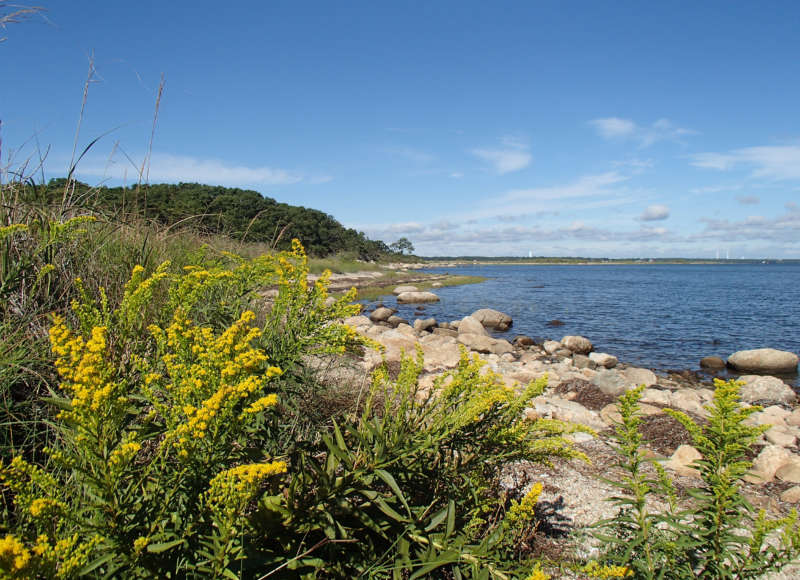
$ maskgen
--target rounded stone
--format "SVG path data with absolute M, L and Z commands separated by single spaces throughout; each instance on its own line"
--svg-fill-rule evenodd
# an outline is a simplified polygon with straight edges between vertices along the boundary
M 792 373 L 797 372 L 798 362 L 798 356 L 792 352 L 778 350 L 770 348 L 762 348 L 758 349 L 737 351 L 728 358 L 727 364 L 734 369 L 740 371 L 762 373 Z

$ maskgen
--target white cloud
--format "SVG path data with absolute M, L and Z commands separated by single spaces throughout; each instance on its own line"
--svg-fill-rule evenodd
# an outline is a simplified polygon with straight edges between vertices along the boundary
M 641 221 L 658 221 L 667 219 L 670 215 L 670 211 L 668 207 L 664 205 L 651 205 L 645 209 L 638 219 Z
M 528 166 L 532 162 L 532 157 L 529 153 L 521 151 L 505 150 L 497 150 L 475 149 L 472 153 L 491 165 L 496 173 L 500 175 L 521 170 Z
M 496 173 L 500 175 L 521 170 L 531 164 L 532 156 L 529 151 L 529 146 L 523 139 L 515 136 L 505 136 L 500 139 L 503 148 L 481 148 L 472 150 L 472 154 L 489 164 Z
M 689 135 L 696 134 L 696 131 L 678 126 L 668 119 L 659 119 L 649 125 L 641 126 L 631 120 L 617 117 L 593 119 L 589 123 L 602 138 L 609 140 L 631 140 L 637 142 L 640 148 L 646 148 L 660 141 L 671 141 L 680 142 L 682 138 Z
M 458 179 L 463 178 L 464 174 L 460 172 L 454 172 L 450 173 L 450 175 L 451 178 Z
M 638 129 L 637 125 L 632 120 L 615 117 L 610 117 L 591 120 L 589 124 L 593 126 L 602 137 L 608 139 L 613 139 L 627 137 L 634 135 Z
M 584 176 L 569 184 L 558 186 L 523 189 L 513 190 L 502 196 L 499 201 L 507 202 L 512 201 L 538 201 L 585 197 L 609 194 L 607 187 L 627 180 L 629 178 L 615 171 L 594 175 Z
M 726 153 L 712 152 L 700 153 L 693 156 L 691 164 L 697 167 L 726 171 L 742 166 L 751 168 L 751 177 L 775 180 L 795 180 L 800 179 L 800 145 L 782 145 L 780 146 L 760 146 L 737 149 Z
M 282 185 L 298 183 L 304 179 L 302 174 L 292 171 L 265 166 L 255 167 L 228 163 L 217 159 L 206 159 L 162 153 L 154 153 L 151 158 L 148 175 L 151 182 L 196 182 L 208 184 L 240 187 L 248 185 Z M 137 179 L 137 171 L 128 161 L 105 163 L 94 160 L 78 166 L 78 174 L 82 176 L 102 177 L 108 179 L 126 179 L 130 182 Z

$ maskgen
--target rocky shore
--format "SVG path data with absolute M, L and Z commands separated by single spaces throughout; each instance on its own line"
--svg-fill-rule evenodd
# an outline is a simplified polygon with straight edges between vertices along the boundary
M 437 375 L 458 365 L 463 347 L 476 354 L 511 387 L 516 388 L 547 375 L 548 387 L 524 412 L 530 417 L 552 418 L 589 427 L 594 434 L 580 432 L 571 435 L 576 445 L 589 457 L 590 463 L 573 460 L 546 467 L 539 465 L 509 465 L 502 478 L 510 492 L 521 492 L 538 480 L 544 484 L 543 502 L 552 507 L 554 516 L 569 533 L 554 539 L 552 549 L 581 556 L 591 552 L 593 543 L 580 537 L 586 526 L 613 514 L 613 507 L 607 500 L 618 491 L 602 480 L 616 477 L 616 455 L 610 435 L 619 415 L 616 404 L 617 396 L 641 384 L 646 385 L 641 401 L 643 414 L 642 429 L 647 453 L 671 472 L 680 491 L 699 484 L 692 462 L 701 457 L 683 426 L 663 411 L 666 407 L 680 410 L 701 421 L 708 414 L 704 407 L 713 397 L 713 384 L 692 373 L 671 373 L 665 376 L 621 362 L 615 354 L 596 352 L 589 338 L 571 335 L 537 344 L 532 338 L 519 335 L 511 341 L 491 336 L 490 330 L 506 330 L 514 323 L 507 314 L 484 308 L 458 321 L 438 321 L 430 317 L 407 321 L 397 316 L 392 308 L 380 307 L 344 322 L 385 347 L 384 354 L 368 350 L 354 371 L 366 373 L 386 360 L 390 367 L 421 347 L 425 359 L 422 385 L 431 385 Z M 742 402 L 764 407 L 749 418 L 753 423 L 770 426 L 754 450 L 753 467 L 744 486 L 744 494 L 753 505 L 783 516 L 800 501 L 800 409 L 794 390 L 777 377 L 763 373 L 797 370 L 797 355 L 769 349 L 732 354 L 727 364 L 747 374 L 740 376 Z M 406 286 L 395 289 L 399 302 L 423 302 L 437 299 L 434 294 L 417 292 L 415 288 Z M 794 578 L 799 569 L 791 568 L 773 578 Z M 708 367 L 727 363 L 720 360 L 703 362 Z

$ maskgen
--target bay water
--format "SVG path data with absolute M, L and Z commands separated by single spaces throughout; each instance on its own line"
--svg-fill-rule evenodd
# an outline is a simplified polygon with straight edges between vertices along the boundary
M 492 308 L 509 314 L 514 320 L 512 329 L 494 336 L 510 339 L 518 333 L 540 339 L 560 340 L 564 335 L 584 335 L 592 341 L 597 351 L 613 354 L 623 362 L 656 370 L 699 369 L 699 360 L 705 356 L 715 355 L 724 358 L 738 350 L 768 347 L 796 352 L 800 349 L 800 263 L 750 263 L 745 264 L 517 265 L 473 265 L 429 269 L 428 272 L 488 277 L 488 281 L 478 284 L 439 288 L 435 290 L 442 300 L 418 310 L 418 305 L 398 305 L 394 296 L 382 297 L 383 304 L 399 309 L 398 315 L 411 321 L 418 317 L 433 317 L 440 321 L 458 320 L 480 308 Z M 797 376 L 784 377 L 791 385 L 798 386 Z M 558 328 L 547 324 L 555 319 L 563 322 Z

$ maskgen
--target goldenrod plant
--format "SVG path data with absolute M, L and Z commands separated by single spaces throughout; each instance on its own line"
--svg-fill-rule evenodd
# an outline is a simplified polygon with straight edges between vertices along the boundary
M 615 431 L 620 455 L 619 466 L 625 474 L 621 481 L 611 481 L 623 494 L 613 499 L 619 510 L 614 518 L 601 522 L 597 537 L 606 543 L 602 562 L 607 570 L 616 570 L 632 578 L 659 579 L 701 578 L 706 579 L 738 579 L 759 577 L 772 570 L 777 570 L 800 556 L 800 525 L 795 509 L 784 518 L 768 519 L 764 511 L 756 511 L 743 495 L 740 482 L 753 464 L 746 457 L 758 438 L 768 427 L 749 425 L 746 420 L 760 407 L 742 405 L 739 398 L 740 382 L 716 380 L 713 401 L 705 407 L 708 412 L 707 422 L 699 423 L 681 411 L 665 410 L 686 428 L 702 458 L 694 462 L 701 481 L 700 485 L 688 490 L 689 500 L 684 508 L 679 506 L 677 491 L 668 475 L 658 463 L 654 463 L 655 476 L 648 475 L 644 468 L 646 461 L 641 445 L 639 401 L 643 386 L 628 392 L 620 398 L 619 408 L 622 418 Z M 653 498 L 661 499 L 668 507 L 663 511 L 655 511 L 647 502 Z M 597 562 L 587 565 L 598 572 L 604 568 Z
M 80 282 L 70 317 L 54 315 L 49 334 L 52 352 L 61 383 L 52 401 L 57 407 L 54 444 L 46 451 L 49 461 L 39 466 L 18 456 L 1 467 L 0 478 L 14 505 L 8 513 L 12 531 L 4 540 L 0 572 L 17 577 L 70 577 L 86 575 L 115 575 L 127 577 L 231 576 L 244 555 L 250 502 L 269 489 L 278 490 L 288 468 L 285 460 L 265 452 L 276 422 L 281 370 L 271 359 L 264 328 L 256 325 L 256 313 L 243 307 L 252 304 L 264 283 L 282 284 L 293 262 L 304 263 L 302 247 L 297 243 L 292 253 L 251 260 L 235 259 L 230 267 L 195 267 L 170 275 L 166 263 L 147 276 L 141 267 L 134 268 L 121 300 L 114 309 L 102 288 L 94 298 Z M 359 343 L 358 338 L 334 319 L 348 306 L 334 304 L 305 325 L 294 339 L 317 341 L 322 335 L 337 349 Z M 295 300 L 318 306 L 306 287 L 289 285 L 292 296 L 280 302 L 286 308 L 296 308 Z M 159 308 L 152 308 L 154 293 L 164 293 Z

